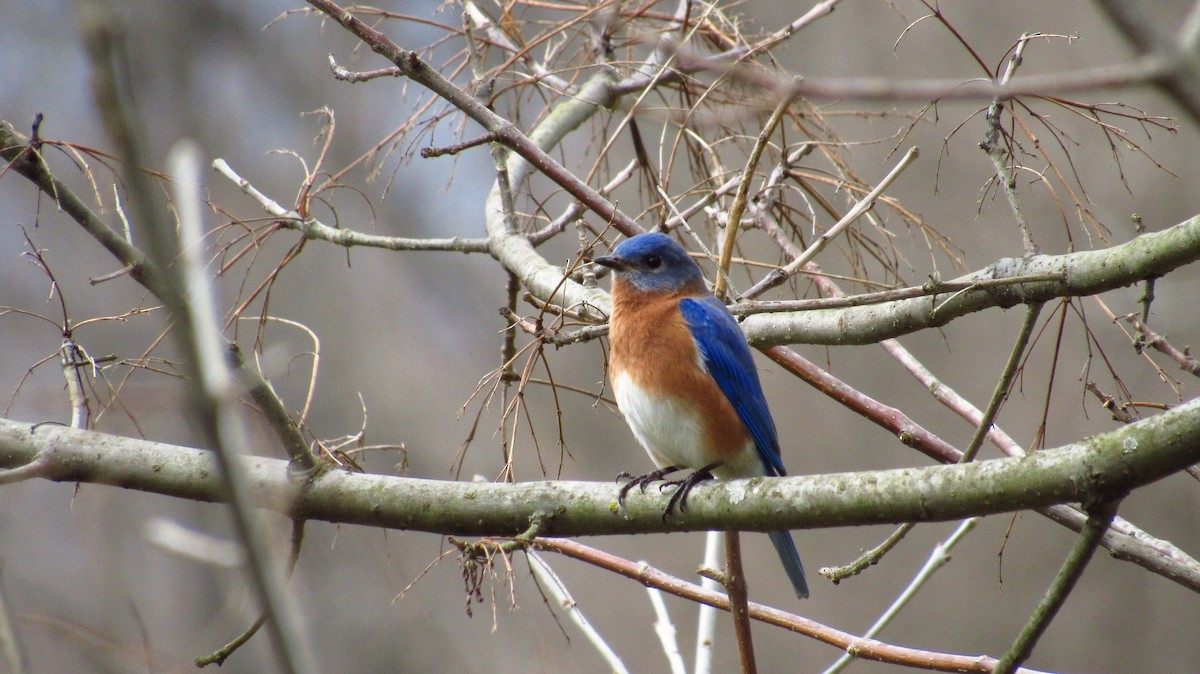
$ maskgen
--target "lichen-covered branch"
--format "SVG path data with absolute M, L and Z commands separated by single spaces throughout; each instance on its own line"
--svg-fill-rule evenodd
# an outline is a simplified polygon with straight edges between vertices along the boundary
M 260 457 L 242 457 L 257 505 L 307 519 L 462 535 L 516 535 L 528 529 L 531 519 L 544 518 L 543 534 L 555 536 L 601 535 L 724 529 L 759 531 L 865 525 L 909 521 L 944 521 L 1117 496 L 1200 462 L 1200 398 L 1157 416 L 1074 444 L 1029 455 L 948 466 L 704 483 L 691 492 L 688 513 L 663 520 L 666 494 L 632 492 L 624 509 L 615 502 L 619 485 L 609 483 L 548 481 L 513 484 L 456 482 L 330 471 L 317 475 L 298 495 L 285 461 Z M 201 501 L 220 501 L 221 493 L 211 452 L 63 427 L 0 420 L 0 467 L 12 468 L 37 460 L 47 465 L 43 477 L 57 481 L 98 483 Z
M 1145 234 L 1126 243 L 1106 249 L 1057 255 L 1035 255 L 1023 258 L 1005 258 L 984 269 L 954 280 L 960 282 L 1035 274 L 1053 274 L 1058 280 L 1000 286 L 955 293 L 948 297 L 936 295 L 893 302 L 882 305 L 802 312 L 760 314 L 748 317 L 742 325 L 749 341 L 759 347 L 799 343 L 838 345 L 868 344 L 926 329 L 942 326 L 959 317 L 990 308 L 1042 302 L 1061 297 L 1093 295 L 1164 275 L 1181 266 L 1200 260 L 1200 215 L 1160 232 Z

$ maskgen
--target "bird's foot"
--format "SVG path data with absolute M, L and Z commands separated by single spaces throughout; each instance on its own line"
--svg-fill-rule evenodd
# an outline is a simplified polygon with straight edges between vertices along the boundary
M 677 508 L 680 513 L 687 512 L 687 499 L 690 492 L 698 483 L 714 479 L 714 475 L 710 471 L 721 464 L 717 463 L 702 468 L 691 473 L 682 479 L 667 481 L 660 485 L 660 491 L 669 487 L 676 487 L 670 498 L 663 516 L 664 520 Z
M 616 480 L 627 480 L 625 484 L 620 489 L 618 497 L 618 503 L 622 506 L 624 506 L 628 492 L 636 486 L 639 490 L 644 493 L 648 484 L 658 481 L 663 480 L 664 476 L 682 468 L 675 466 L 659 469 L 643 475 L 635 476 L 623 471 L 617 476 Z

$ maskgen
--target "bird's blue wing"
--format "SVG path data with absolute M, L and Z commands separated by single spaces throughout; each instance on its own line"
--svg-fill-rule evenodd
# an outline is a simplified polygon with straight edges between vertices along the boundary
M 754 439 L 766 474 L 772 476 L 784 476 L 786 472 L 782 463 L 776 429 L 765 399 L 749 347 L 735 319 L 717 298 L 711 296 L 704 298 L 688 298 L 680 301 L 679 307 L 709 372 L 732 405 Z

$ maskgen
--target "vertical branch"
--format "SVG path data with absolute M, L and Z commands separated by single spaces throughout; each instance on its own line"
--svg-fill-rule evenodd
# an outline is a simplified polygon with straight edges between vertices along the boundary
M 756 668 L 752 639 L 748 600 L 748 590 L 742 563 L 739 532 L 732 530 L 725 532 L 726 566 L 724 577 L 730 604 L 730 609 L 734 624 L 734 628 L 743 674 L 755 674 Z
M 0 578 L 0 651 L 3 655 L 3 661 L 7 666 L 7 670 L 12 674 L 23 674 L 29 670 L 28 658 L 16 633 L 11 614 L 8 607 L 3 587 L 2 578 Z M 3 570 L 3 564 L 0 562 L 0 574 Z
M 694 672 L 707 674 L 712 671 L 717 615 L 719 609 L 709 604 L 701 604 L 699 609 L 696 640 Z M 703 567 L 716 570 L 720 564 L 720 556 L 724 541 L 724 533 L 720 531 L 709 531 L 706 535 L 705 553 Z M 704 574 L 701 581 L 701 587 L 712 592 L 717 592 L 721 584 Z
M 1053 582 L 1027 624 L 1009 650 L 999 661 L 993 670 L 994 674 L 1009 674 L 1027 660 L 1033 649 L 1063 604 L 1086 567 L 1113 519 L 1121 499 L 1113 499 L 1095 504 L 1088 508 L 1087 522 L 1076 543 Z
M 989 433 L 1002 403 L 1006 400 L 1014 378 L 1044 303 L 1035 303 L 1028 306 L 1025 320 L 1011 353 L 986 409 L 967 448 L 963 452 L 960 462 L 964 463 L 972 461 Z
M 774 109 L 760 133 L 745 166 L 727 218 L 725 233 L 718 263 L 718 271 L 713 290 L 716 296 L 724 300 L 727 288 L 727 278 L 731 259 L 742 215 L 745 209 L 749 189 L 762 153 L 779 124 L 782 118 L 794 99 L 794 95 L 789 95 L 784 97 Z
M 503 475 L 507 476 L 509 481 L 515 481 L 514 468 L 512 464 L 512 449 L 509 445 L 507 426 L 509 399 L 513 382 L 520 382 L 520 376 L 515 370 L 514 366 L 517 353 L 516 346 L 516 328 L 510 325 L 505 329 L 501 350 L 501 369 L 499 376 L 501 384 L 501 415 L 499 432 L 502 456 Z M 509 272 L 506 287 L 506 308 L 511 315 L 515 315 L 520 284 L 516 276 Z M 498 172 L 498 177 L 507 174 Z M 506 180 L 501 188 L 505 190 Z
M 76 343 L 72 337 L 68 336 L 64 338 L 60 350 L 60 359 L 72 412 L 70 426 L 74 428 L 87 429 L 91 419 L 91 413 L 86 392 L 84 391 L 83 368 L 91 364 L 90 359 Z
M 172 268 L 178 270 L 181 286 L 187 289 L 183 312 L 188 318 L 181 321 L 193 332 L 188 341 L 194 350 L 188 354 L 196 365 L 196 401 L 204 409 L 209 428 L 203 429 L 213 445 L 235 527 L 246 554 L 247 563 L 283 669 L 288 672 L 315 672 L 316 660 L 304 636 L 299 611 L 289 596 L 277 562 L 251 505 L 249 481 L 236 462 L 243 449 L 249 445 L 235 378 L 227 362 L 212 288 L 203 266 L 204 236 L 200 190 L 200 153 L 196 146 L 185 140 L 173 148 L 167 160 L 175 181 L 176 205 L 179 216 L 179 259 Z
M 151 164 L 131 91 L 122 42 L 113 18 L 114 10 L 99 0 L 81 0 L 78 4 L 79 19 L 93 70 L 93 90 L 98 110 L 119 154 L 124 157 L 122 176 L 129 196 L 133 223 L 159 272 L 143 276 L 169 311 L 181 349 L 186 359 L 194 426 L 204 445 L 215 450 L 235 529 L 246 552 L 254 589 L 269 618 L 270 634 L 283 671 L 306 672 L 315 669 L 315 658 L 303 637 L 298 610 L 292 606 L 269 549 L 254 520 L 248 498 L 246 479 L 236 468 L 235 453 L 247 445 L 233 378 L 225 364 L 213 295 L 203 268 L 202 201 L 199 190 L 198 152 L 190 146 L 175 152 L 180 221 L 178 241 L 170 218 L 149 175 L 141 167 Z M 184 256 L 172 273 L 167 271 L 180 253 Z
M 1038 248 L 1033 239 L 1032 233 L 1016 194 L 1016 183 L 1009 160 L 1011 156 L 1002 126 L 1003 101 L 996 97 L 989 106 L 986 116 L 988 126 L 984 140 L 980 146 L 986 153 L 993 164 L 996 180 L 1007 199 L 1020 231 L 1025 255 L 1033 255 L 1038 253 Z M 1031 35 L 1027 33 L 1021 36 L 1002 76 L 999 83 L 1002 86 L 1008 83 L 1022 61 L 1023 53 Z

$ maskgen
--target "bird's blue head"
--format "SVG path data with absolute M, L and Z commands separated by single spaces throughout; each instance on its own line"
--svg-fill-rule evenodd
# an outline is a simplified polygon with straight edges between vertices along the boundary
M 705 288 L 702 270 L 682 246 L 668 235 L 656 232 L 638 235 L 621 242 L 609 255 L 596 258 L 594 263 L 613 269 L 617 278 L 630 283 L 639 291 L 672 293 L 685 289 L 689 289 L 702 292 Z

